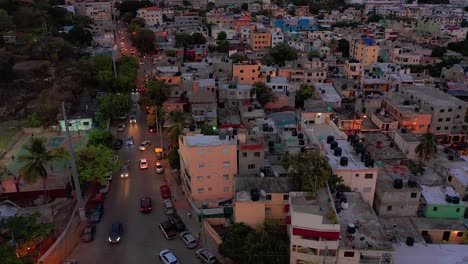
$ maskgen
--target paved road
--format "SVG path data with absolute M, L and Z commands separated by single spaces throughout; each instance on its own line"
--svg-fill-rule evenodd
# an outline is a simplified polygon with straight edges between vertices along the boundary
M 135 139 L 135 145 L 128 147 L 124 147 L 116 153 L 123 161 L 130 160 L 130 177 L 126 179 L 120 179 L 118 171 L 114 173 L 114 178 L 104 204 L 105 212 L 102 220 L 97 226 L 96 239 L 90 243 L 79 243 L 68 258 L 75 259 L 84 264 L 105 263 L 119 264 L 134 263 L 142 264 L 159 262 L 157 255 L 161 250 L 167 248 L 173 251 L 182 263 L 198 263 L 195 257 L 194 250 L 187 249 L 179 237 L 169 241 L 165 239 L 158 227 L 159 223 L 167 219 L 162 210 L 159 186 L 165 183 L 164 176 L 155 174 L 154 167 L 156 160 L 154 148 L 160 146 L 160 139 L 159 134 L 149 133 L 146 124 L 146 116 L 143 110 L 137 108 L 137 124 L 129 125 L 127 120 L 126 131 L 117 133 L 115 128 L 111 128 L 112 132 L 116 133 L 118 138 L 125 140 L 127 136 L 132 135 Z M 200 226 L 195 216 L 190 220 L 186 213 L 190 210 L 187 202 L 182 199 L 180 191 L 178 189 L 176 208 L 188 228 L 197 237 L 199 233 Z M 119 221 L 123 223 L 124 231 L 120 245 L 109 245 L 108 236 L 111 226 L 114 221 Z M 153 213 L 146 215 L 141 214 L 139 210 L 139 199 L 147 195 L 153 199 Z M 145 151 L 138 151 L 138 144 L 144 140 L 150 140 L 152 144 L 151 148 Z M 146 158 L 151 167 L 147 170 L 140 170 L 138 162 L 140 158 Z M 170 173 L 166 159 L 163 161 L 167 173 Z M 138 94 L 132 94 L 134 101 L 138 101 Z M 163 144 L 167 147 L 167 139 L 163 136 Z M 171 186 L 172 190 L 176 186 Z

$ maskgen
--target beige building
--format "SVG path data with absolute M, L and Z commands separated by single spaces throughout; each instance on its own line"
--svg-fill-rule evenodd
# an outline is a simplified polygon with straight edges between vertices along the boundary
M 468 195 L 468 168 L 464 167 L 466 168 L 459 168 L 449 169 L 448 172 L 447 179 L 446 177 L 446 182 L 450 185 L 460 194 L 462 199 Z
M 77 13 L 78 15 L 87 16 L 94 20 L 95 19 L 105 19 L 112 20 L 112 2 L 110 1 L 85 1 L 76 4 Z
M 163 24 L 163 11 L 160 7 L 152 6 L 154 7 L 141 8 L 137 10 L 137 16 L 138 18 L 142 18 L 145 20 L 145 24 L 151 26 L 158 26 Z
M 239 64 L 234 64 L 232 65 L 233 69 L 233 79 L 238 81 L 239 84 L 253 84 L 256 82 L 262 82 L 262 78 L 260 70 L 261 66 L 261 63 L 237 63 Z
M 372 41 L 371 40 L 355 39 L 355 40 L 351 42 L 350 51 L 350 57 L 359 61 L 364 65 L 368 65 L 372 63 L 376 63 L 379 55 L 379 46 Z
M 235 174 L 237 174 L 237 142 L 235 138 L 227 136 L 212 136 L 197 135 L 193 136 L 179 136 L 181 174 L 182 186 L 186 194 L 190 199 L 197 200 L 219 200 L 232 198 L 233 194 L 233 179 Z
M 344 70 L 345 70 L 345 74 L 347 78 L 355 80 L 359 80 L 363 78 L 362 77 L 364 73 L 364 65 L 361 63 L 355 60 L 350 60 L 352 61 L 346 60 Z
M 261 133 L 248 132 L 244 130 L 245 131 L 238 131 L 239 146 L 238 149 L 238 171 L 240 175 L 259 175 L 262 168 L 265 167 L 265 146 L 263 137 Z

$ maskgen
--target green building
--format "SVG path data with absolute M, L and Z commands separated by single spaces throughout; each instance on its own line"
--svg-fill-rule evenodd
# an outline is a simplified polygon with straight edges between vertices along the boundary
M 430 218 L 458 219 L 462 219 L 464 215 L 466 209 L 467 203 L 461 200 L 461 198 L 457 191 L 451 186 L 433 186 L 421 185 L 422 191 L 421 197 L 421 201 L 423 206 L 423 213 L 425 217 Z

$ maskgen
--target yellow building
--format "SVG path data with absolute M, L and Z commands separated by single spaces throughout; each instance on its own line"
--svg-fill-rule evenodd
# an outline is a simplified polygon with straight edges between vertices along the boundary
M 350 54 L 353 59 L 359 60 L 362 64 L 366 65 L 370 65 L 372 63 L 376 63 L 378 58 L 379 52 L 379 47 L 373 40 L 367 39 L 355 39 L 351 44 L 350 50 L 351 48 Z

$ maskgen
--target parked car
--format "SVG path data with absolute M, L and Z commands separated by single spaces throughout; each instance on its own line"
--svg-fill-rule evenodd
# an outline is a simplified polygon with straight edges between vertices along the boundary
M 155 169 L 156 167 L 156 173 L 159 174 L 163 174 L 164 172 L 164 170 L 163 166 L 161 162 L 156 162 Z
M 81 236 L 82 241 L 85 242 L 90 242 L 94 240 L 95 234 L 95 225 L 93 224 L 88 224 L 85 228 Z
M 129 166 L 128 164 L 124 164 L 121 168 L 120 175 L 121 178 L 128 178 L 129 176 Z
M 126 141 L 126 145 L 129 146 L 134 144 L 134 140 L 133 136 L 129 136 Z
M 179 264 L 177 257 L 169 250 L 168 249 L 164 249 L 159 253 L 159 257 L 164 264 Z
M 123 140 L 121 139 L 116 139 L 114 143 L 114 149 L 119 150 L 117 149 L 121 149 L 123 144 Z
M 105 182 L 101 184 L 99 192 L 102 193 L 106 194 L 109 191 L 110 183 L 109 181 L 105 181 Z
M 122 223 L 118 222 L 116 222 L 112 224 L 110 233 L 108 239 L 111 244 L 120 242 L 123 230 L 123 228 Z
M 125 123 L 124 125 L 123 123 L 119 125 L 117 129 L 118 132 L 123 132 L 125 127 Z
M 198 258 L 205 264 L 213 264 L 217 263 L 217 261 L 214 255 L 209 250 L 205 248 L 200 248 L 202 249 L 198 249 L 195 253 Z
M 192 249 L 197 247 L 198 246 L 197 241 L 193 235 L 189 232 L 187 231 L 183 231 L 185 232 L 180 233 L 180 237 L 187 247 L 187 248 Z
M 160 191 L 162 199 L 170 199 L 171 197 L 171 193 L 170 189 L 168 185 L 161 185 L 160 187 Z
M 148 168 L 148 164 L 146 159 L 140 159 L 140 164 L 139 162 L 140 169 L 146 169 Z
M 169 221 L 165 221 L 165 222 L 160 223 L 159 227 L 160 229 L 163 233 L 166 239 L 170 240 L 171 239 L 175 238 L 177 233 L 176 232 L 175 227 Z
M 150 213 L 152 210 L 152 203 L 151 198 L 147 197 L 145 197 L 140 200 L 140 211 L 143 213 Z
M 166 215 L 171 215 L 175 213 L 175 210 L 171 200 L 169 199 L 165 199 L 167 200 L 163 200 L 163 207 Z
M 139 146 L 139 150 L 145 151 L 151 144 L 151 142 L 147 140 L 143 141 Z
M 174 216 L 169 217 L 169 221 L 175 226 L 177 232 L 181 232 L 186 230 L 185 224 L 183 222 L 181 218 L 177 215 L 172 215 Z
M 104 207 L 102 203 L 97 203 L 91 212 L 89 218 L 92 223 L 96 223 L 100 222 L 101 219 L 103 215 L 104 211 Z
M 113 175 L 113 171 L 109 171 L 106 175 L 105 180 L 108 181 L 112 181 Z

